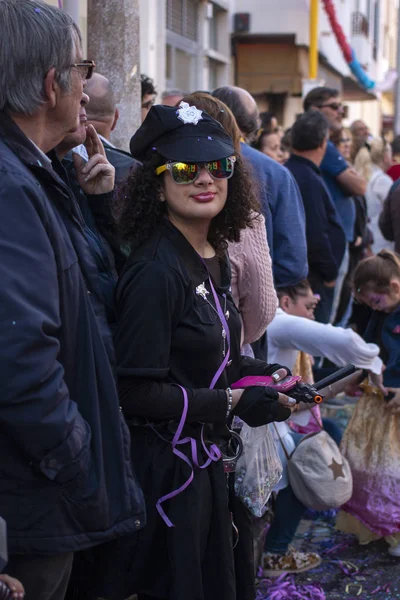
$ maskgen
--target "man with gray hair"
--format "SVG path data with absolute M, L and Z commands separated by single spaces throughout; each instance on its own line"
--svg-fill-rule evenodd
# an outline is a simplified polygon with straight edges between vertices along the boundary
M 85 82 L 91 75 L 95 63 L 82 60 L 80 32 L 67 13 L 37 0 L 0 0 L 0 256 L 0 388 L 0 514 L 7 520 L 10 558 L 8 573 L 24 582 L 28 600 L 63 600 L 71 572 L 73 553 L 136 531 L 145 523 L 143 498 L 132 472 L 129 456 L 129 435 L 120 411 L 112 367 L 114 356 L 99 289 L 98 274 L 84 234 L 84 224 L 72 193 L 55 171 L 46 154 L 79 125 L 79 115 Z M 74 160 L 78 180 L 87 194 L 102 196 L 114 186 L 114 172 L 106 159 L 96 132 L 91 126 L 88 130 L 89 163 L 85 164 L 77 155 Z
M 173 107 L 178 105 L 178 104 L 183 98 L 185 94 L 182 90 L 178 89 L 169 89 L 171 90 L 167 90 L 162 93 L 161 102 L 162 105 L 169 106 Z

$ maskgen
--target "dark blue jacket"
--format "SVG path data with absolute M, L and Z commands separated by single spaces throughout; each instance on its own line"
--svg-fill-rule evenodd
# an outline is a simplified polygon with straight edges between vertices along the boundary
M 383 373 L 383 384 L 387 387 L 400 388 L 400 308 L 398 308 L 388 314 L 377 311 L 373 311 L 364 336 L 365 341 L 378 344 L 381 350 L 381 357 L 386 367 Z
M 101 137 L 108 161 L 115 167 L 115 184 L 117 188 L 124 182 L 129 175 L 132 169 L 138 166 L 140 163 L 136 160 L 127 152 L 113 146 L 103 137 Z
M 0 113 L 0 328 L 0 513 L 8 523 L 10 553 L 52 554 L 79 550 L 134 531 L 144 524 L 144 509 L 142 493 L 134 478 L 130 462 L 130 439 L 120 411 L 111 364 L 114 360 L 113 347 L 102 304 L 97 271 L 85 238 L 82 218 L 72 194 L 39 151 L 5 113 Z
M 276 288 L 294 285 L 308 276 L 307 252 L 304 209 L 299 190 L 295 181 L 287 169 L 276 162 L 266 155 L 246 144 L 241 143 L 242 154 L 251 164 L 254 178 L 260 187 L 260 198 L 266 222 L 267 234 L 273 266 L 273 272 Z
M 300 156 L 292 155 L 286 164 L 287 169 L 291 172 L 299 187 L 304 206 L 306 218 L 306 230 L 308 254 L 308 262 L 310 273 L 319 279 L 328 282 L 336 279 L 346 246 L 346 238 L 338 215 L 320 170 L 312 161 Z
M 99 275 L 100 287 L 107 320 L 113 333 L 116 321 L 114 296 L 115 288 L 118 278 L 114 255 L 111 247 L 100 231 L 104 218 L 112 220 L 110 211 L 114 198 L 113 192 L 91 196 L 84 193 L 77 180 L 71 151 L 63 159 L 61 163 L 54 152 L 49 154 L 55 170 L 73 192 L 83 216 L 85 236 L 92 253 Z

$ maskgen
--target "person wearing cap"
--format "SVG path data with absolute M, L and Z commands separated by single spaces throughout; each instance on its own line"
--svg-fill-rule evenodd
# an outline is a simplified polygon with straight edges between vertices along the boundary
M 291 413 L 292 400 L 270 388 L 230 389 L 232 384 L 247 375 L 272 374 L 277 381 L 288 372 L 283 368 L 240 355 L 241 326 L 239 313 L 230 293 L 230 270 L 226 251 L 227 241 L 238 241 L 241 229 L 251 225 L 252 209 L 257 208 L 251 188 L 231 139 L 220 124 L 195 106 L 182 102 L 178 108 L 154 106 L 131 140 L 131 154 L 143 164 L 132 174 L 120 192 L 118 212 L 122 238 L 131 251 L 116 289 L 117 329 L 115 337 L 120 404 L 131 431 L 131 450 L 146 500 L 148 525 L 135 536 L 136 551 L 131 559 L 131 593 L 139 593 L 138 600 L 233 600 L 237 599 L 233 550 L 233 532 L 227 484 L 232 488 L 232 477 L 226 478 L 221 457 L 235 451 L 228 426 L 236 414 L 252 427 L 287 419 Z

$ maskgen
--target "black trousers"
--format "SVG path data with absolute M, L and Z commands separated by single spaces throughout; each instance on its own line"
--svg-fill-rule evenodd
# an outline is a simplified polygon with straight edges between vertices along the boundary
M 73 558 L 73 552 L 50 556 L 26 555 L 11 555 L 8 563 L 6 569 L 7 574 L 20 580 L 24 586 L 26 591 L 25 600 L 64 600 L 72 568 Z

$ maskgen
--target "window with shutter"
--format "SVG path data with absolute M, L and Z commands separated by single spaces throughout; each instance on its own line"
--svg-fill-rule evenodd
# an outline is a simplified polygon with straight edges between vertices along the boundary
M 184 36 L 194 41 L 197 41 L 197 14 L 198 4 L 197 0 L 186 0 L 186 17 L 185 21 L 184 26 L 185 31 Z
M 167 0 L 167 29 L 175 33 L 193 41 L 197 41 L 197 22 L 198 0 Z

